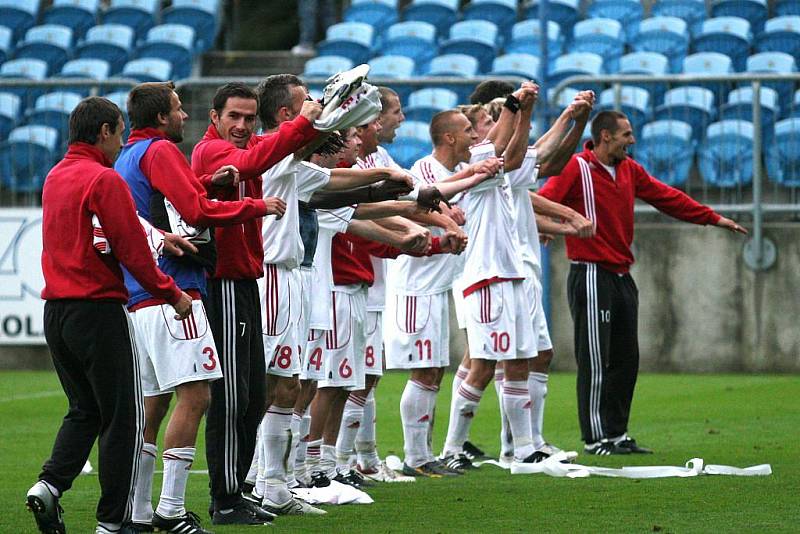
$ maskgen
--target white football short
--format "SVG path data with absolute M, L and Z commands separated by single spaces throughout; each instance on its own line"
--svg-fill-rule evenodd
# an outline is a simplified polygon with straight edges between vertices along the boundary
M 366 315 L 365 332 L 366 336 L 365 349 L 365 375 L 382 376 L 383 372 L 385 355 L 383 340 L 382 311 L 367 311 Z
M 451 292 L 453 299 L 453 307 L 457 325 L 460 330 L 466 329 L 465 310 L 464 312 L 465 306 L 463 294 L 463 286 L 460 279 L 455 279 Z
M 532 324 L 533 331 L 537 341 L 537 351 L 543 351 L 552 349 L 552 342 L 549 335 L 548 326 L 543 303 L 543 290 L 540 281 L 536 278 L 525 278 L 525 284 L 529 287 L 525 290 L 527 294 L 533 294 L 535 299 L 535 307 Z
M 357 391 L 365 388 L 365 332 L 364 328 L 366 317 L 366 285 L 363 288 L 351 293 L 340 291 L 332 291 L 334 309 L 333 322 L 333 329 L 325 332 L 326 341 L 323 356 L 324 376 L 318 383 L 318 387 L 340 387 L 350 390 Z
M 305 347 L 304 354 L 303 367 L 301 371 L 301 379 L 306 380 L 321 380 L 325 378 L 324 354 L 328 343 L 331 341 L 326 330 L 310 329 L 309 336 Z
M 212 332 L 201 300 L 192 300 L 192 314 L 184 320 L 174 320 L 175 312 L 171 305 L 165 304 L 141 308 L 130 314 L 134 326 L 135 338 L 139 356 L 144 396 L 153 396 L 171 392 L 179 385 L 193 381 L 214 380 L 223 377 Z
M 272 264 L 266 264 L 264 270 L 264 289 L 261 294 L 262 328 L 264 351 L 268 374 L 289 377 L 300 374 L 302 348 L 306 345 L 307 333 L 301 335 L 299 326 L 302 309 L 301 275 L 298 269 L 291 270 Z
M 301 291 L 300 290 L 301 309 L 298 324 L 298 333 L 300 341 L 300 374 L 299 378 L 302 380 L 308 380 L 309 378 L 306 373 L 308 354 L 306 350 L 309 337 L 310 327 L 310 306 L 313 271 L 310 267 L 299 267 Z
M 467 335 L 471 358 L 494 360 L 499 361 L 537 357 L 537 336 L 534 331 L 531 318 L 535 316 L 537 300 L 532 287 L 521 280 L 495 282 L 465 296 Z
M 395 294 L 388 294 L 384 319 L 384 340 L 386 352 L 386 367 L 391 369 L 439 368 L 449 366 L 449 307 L 447 291 L 430 295 L 418 296 L 410 296 Z

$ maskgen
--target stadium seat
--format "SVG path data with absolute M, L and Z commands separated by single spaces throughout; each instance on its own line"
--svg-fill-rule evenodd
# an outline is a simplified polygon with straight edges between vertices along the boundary
M 753 124 L 747 121 L 735 120 L 725 120 L 709 124 L 705 139 L 698 149 L 698 166 L 701 174 L 706 182 L 712 185 L 723 188 L 731 188 L 752 183 L 753 173 Z
M 769 177 L 773 181 L 789 187 L 800 187 L 800 118 L 794 117 L 782 120 L 775 124 L 775 135 L 773 143 L 765 146 L 767 172 Z
M 448 34 L 449 29 L 457 20 L 459 9 L 459 0 L 413 0 L 403 11 L 403 20 L 408 21 L 420 21 L 429 23 L 436 27 L 438 36 L 442 37 Z
M 573 39 L 570 48 L 570 52 L 591 52 L 601 55 L 604 61 L 604 71 L 610 73 L 618 72 L 620 58 L 623 54 L 625 39 L 623 32 L 623 25 L 616 20 L 608 18 L 592 18 L 578 22 L 573 29 Z M 602 0 L 592 5 L 614 3 L 607 0 Z M 620 0 L 627 3 L 631 0 Z
M 776 16 L 800 15 L 800 0 L 779 0 L 773 3 L 773 8 Z
M 84 58 L 69 61 L 65 64 L 60 73 L 53 78 L 87 78 L 102 81 L 106 80 L 110 74 L 110 66 L 107 61 L 99 59 L 90 59 Z M 62 91 L 69 91 L 77 93 L 85 97 L 90 94 L 92 87 L 87 85 L 80 85 L 82 86 L 58 87 Z
M 41 59 L 24 58 L 7 61 L 0 66 L 0 78 L 24 78 L 39 81 L 44 80 L 48 72 L 48 65 Z M 21 97 L 23 107 L 32 106 L 36 98 L 44 92 L 42 89 L 36 89 L 29 87 L 21 86 L 5 87 L 5 91 L 13 93 Z
M 134 30 L 136 39 L 142 39 L 146 34 L 155 24 L 160 5 L 160 0 L 111 0 L 110 6 L 105 12 L 103 16 L 103 24 L 115 23 L 128 26 Z
M 639 25 L 643 17 L 643 4 L 638 0 L 595 0 L 588 8 L 588 17 L 593 18 L 611 19 L 619 22 L 624 30 L 627 42 L 633 42 L 638 33 Z
M 427 75 L 432 76 L 450 76 L 463 78 L 467 78 L 476 76 L 478 72 L 478 62 L 474 57 L 461 54 L 448 54 L 435 57 L 431 62 Z M 455 84 L 451 85 L 445 84 L 437 84 L 437 87 L 449 89 L 457 93 L 460 101 L 466 101 L 474 87 L 474 84 Z
M 688 52 L 689 42 L 689 35 L 686 22 L 678 18 L 669 16 L 661 16 L 645 19 L 640 24 L 637 39 L 631 44 L 634 51 L 656 52 L 664 55 L 670 60 L 670 71 L 674 73 L 681 72 L 683 61 Z
M 172 69 L 171 63 L 163 59 L 153 58 L 142 58 L 129 61 L 124 67 L 122 71 L 122 76 L 136 79 L 142 82 L 169 81 L 171 77 Z
M 517 0 L 471 0 L 462 11 L 464 20 L 485 20 L 493 23 L 501 30 L 505 42 L 510 38 L 512 28 L 517 18 Z
M 513 53 L 496 57 L 492 64 L 491 75 L 508 76 L 517 76 L 531 80 L 540 79 L 540 65 L 539 58 L 529 54 Z
M 580 0 L 552 0 L 547 2 L 546 13 L 547 20 L 557 23 L 563 32 L 566 41 L 571 41 L 572 37 L 572 29 L 580 18 Z M 533 0 L 525 9 L 524 14 L 524 18 L 538 20 L 539 16 L 538 8 L 539 4 L 537 0 Z
M 791 55 L 796 58 L 800 57 L 800 16 L 796 15 L 782 16 L 773 18 L 766 21 L 764 31 L 757 37 L 756 44 L 756 50 L 759 52 L 783 52 Z
M 313 77 L 326 78 L 343 71 L 351 69 L 354 65 L 350 59 L 338 56 L 320 56 L 308 60 L 305 64 L 303 75 L 305 77 Z
M 749 21 L 754 34 L 759 34 L 764 28 L 764 24 L 768 16 L 768 9 L 767 0 L 714 0 L 711 6 L 711 13 L 713 17 L 730 16 L 743 18 Z
M 441 111 L 455 108 L 459 102 L 458 94 L 448 89 L 432 88 L 426 88 L 412 92 L 407 99 L 407 104 L 403 110 L 406 118 L 406 122 L 417 121 L 428 124 L 434 115 Z
M 88 29 L 96 24 L 99 5 L 99 0 L 54 0 L 53 5 L 44 12 L 43 21 L 47 24 L 56 24 L 65 26 L 72 29 L 77 39 L 82 39 Z
M 8 92 L 0 92 L 0 140 L 5 140 L 10 132 L 18 123 L 20 119 L 21 105 L 21 99 L 18 95 Z
M 123 134 L 123 142 L 126 142 L 130 131 L 130 123 L 127 110 L 127 102 L 129 91 L 114 91 L 103 96 L 116 104 L 122 113 L 125 126 L 125 130 Z
M 171 6 L 162 12 L 162 22 L 169 24 L 181 24 L 189 26 L 194 29 L 196 38 L 195 49 L 199 54 L 212 48 L 219 30 L 220 12 L 220 0 L 173 0 Z
M 547 100 L 560 111 L 572 103 L 579 90 L 574 88 L 566 87 L 556 95 L 553 87 L 548 90 Z
M 398 0 L 353 0 L 345 12 L 343 18 L 344 22 L 357 22 L 369 24 L 375 28 L 377 34 L 379 35 L 387 28 L 398 21 Z
M 550 75 L 549 83 L 554 86 L 565 79 L 574 76 L 597 76 L 603 72 L 602 67 L 603 59 L 600 55 L 588 52 L 576 52 L 563 55 L 556 59 L 554 68 Z M 598 95 L 602 90 L 602 85 L 595 83 L 591 83 L 581 82 L 579 88 L 576 84 L 575 88 L 593 90 Z
M 13 39 L 13 31 L 5 26 L 0 26 L 0 64 L 13 55 L 13 52 L 15 43 Z
M 464 54 L 474 57 L 478 60 L 480 72 L 485 73 L 491 69 L 492 62 L 496 55 L 498 46 L 498 29 L 496 25 L 488 21 L 474 20 L 466 20 L 454 24 L 450 30 L 449 38 L 440 44 L 440 54 Z
M 397 134 L 399 137 L 415 139 L 430 143 L 429 123 L 425 122 L 406 120 L 398 127 Z
M 112 74 L 118 74 L 130 57 L 130 53 L 134 44 L 134 31 L 131 27 L 119 24 L 102 24 L 89 29 L 83 42 L 76 47 L 76 57 L 81 58 L 92 58 L 101 59 L 109 62 Z
M 189 26 L 178 24 L 163 24 L 154 27 L 148 31 L 145 43 L 137 48 L 137 58 L 159 58 L 169 61 L 172 65 L 172 75 L 177 79 L 190 77 L 193 64 L 194 53 L 195 31 Z
M 638 134 L 643 126 L 651 118 L 651 108 L 650 93 L 646 90 L 639 87 L 627 86 L 620 87 L 620 103 L 619 110 L 627 115 L 634 130 L 634 134 Z M 615 91 L 613 87 L 603 91 L 599 97 L 598 106 L 598 110 L 608 110 L 617 109 L 615 105 Z
M 540 24 L 538 20 L 531 19 L 518 22 L 512 28 L 511 39 L 504 47 L 506 53 L 521 53 L 530 54 L 541 58 L 541 53 Z M 564 39 L 560 28 L 557 23 L 548 20 L 547 25 L 547 55 L 549 59 L 548 66 L 550 68 L 554 65 L 555 59 L 562 53 Z
M 356 22 L 343 22 L 329 27 L 326 32 L 326 39 L 317 44 L 317 51 L 320 56 L 327 55 L 336 55 L 349 58 L 356 65 L 367 62 L 372 56 L 374 29 L 368 24 Z
M 419 21 L 407 21 L 391 25 L 385 32 L 381 47 L 381 54 L 386 55 L 399 55 L 408 57 L 414 60 L 419 73 L 426 71 L 431 59 L 437 55 L 436 28 L 430 23 Z
M 44 60 L 52 71 L 59 71 L 70 55 L 72 46 L 73 34 L 72 30 L 65 26 L 50 24 L 31 27 L 26 33 L 24 41 L 18 45 L 14 58 L 32 58 Z
M 675 17 L 684 20 L 688 26 L 689 32 L 694 36 L 698 35 L 701 29 L 702 23 L 706 18 L 706 9 L 705 0 L 658 0 L 652 5 L 651 14 L 652 17 L 660 17 L 664 16 Z
M 49 126 L 58 131 L 58 146 L 60 153 L 65 152 L 68 140 L 69 126 L 69 115 L 82 99 L 82 95 L 77 93 L 65 91 L 54 91 L 43 95 L 37 98 L 34 108 L 28 111 L 25 119 L 28 124 L 33 124 Z
M 718 52 L 724 54 L 732 59 L 734 70 L 739 72 L 744 71 L 752 40 L 752 35 L 750 29 L 750 24 L 747 20 L 737 17 L 717 17 L 708 19 L 703 22 L 700 34 L 694 38 L 693 45 L 696 52 Z
M 632 52 L 621 57 L 620 60 L 619 74 L 642 74 L 658 76 L 669 74 L 669 61 L 667 57 L 662 54 L 654 52 Z M 631 82 L 630 85 L 642 87 L 651 93 L 651 103 L 661 102 L 666 88 L 666 84 L 660 83 L 635 83 Z
M 700 52 L 688 56 L 684 59 L 683 68 L 684 73 L 699 77 L 705 76 L 730 74 L 734 72 L 732 59 L 726 55 L 716 52 Z M 715 81 L 705 83 L 697 82 L 693 82 L 694 85 L 707 88 L 714 92 L 715 96 L 717 102 L 724 102 L 730 89 L 729 84 Z
M 371 78 L 376 78 L 381 77 L 402 79 L 412 77 L 415 69 L 414 61 L 410 58 L 403 56 L 379 56 L 369 61 L 370 70 L 369 74 Z
M 791 73 L 796 72 L 797 68 L 795 60 L 791 55 L 781 52 L 762 52 L 748 57 L 746 71 L 752 73 L 760 72 Z M 794 85 L 792 81 L 765 81 L 763 85 L 774 89 L 778 92 L 781 102 L 789 102 L 792 96 Z
M 753 87 L 743 87 L 730 91 L 727 101 L 720 109 L 719 120 L 735 119 L 753 122 Z M 761 107 L 761 124 L 764 142 L 768 144 L 773 140 L 775 123 L 780 114 L 780 106 L 778 92 L 768 87 L 761 87 L 759 92 Z
M 800 90 L 796 90 L 792 102 L 787 105 L 782 106 L 782 114 L 784 118 L 789 118 L 800 117 Z
M 656 108 L 655 118 L 659 120 L 678 120 L 688 123 L 692 128 L 694 140 L 698 141 L 704 133 L 707 126 L 714 117 L 714 93 L 706 88 L 695 86 L 684 86 L 668 90 L 664 96 L 664 103 Z
M 687 123 L 675 120 L 662 120 L 649 123 L 643 126 L 638 141 L 634 147 L 635 153 L 635 159 L 645 167 L 651 175 L 671 186 L 681 186 L 687 182 L 689 174 L 694 158 L 694 145 L 692 139 L 692 127 Z
M 0 0 L 0 20 L 4 26 L 12 30 L 14 42 L 19 41 L 28 29 L 34 26 L 39 12 L 40 0 Z
M 3 186 L 18 193 L 40 192 L 46 175 L 55 163 L 57 156 L 57 145 L 58 133 L 54 128 L 41 125 L 27 125 L 18 127 L 11 131 L 7 141 L 0 144 L 0 180 Z

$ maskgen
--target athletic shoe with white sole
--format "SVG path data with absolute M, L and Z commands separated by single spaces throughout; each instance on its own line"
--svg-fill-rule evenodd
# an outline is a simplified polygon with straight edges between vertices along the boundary
M 411 476 L 400 475 L 395 471 L 389 468 L 383 460 L 375 466 L 367 469 L 363 468 L 359 465 L 355 469 L 366 479 L 377 482 L 393 483 L 406 482 L 415 482 L 415 478 Z
M 563 450 L 546 442 L 542 446 L 535 449 L 544 453 L 551 456 Z
M 324 472 L 320 471 L 316 471 L 311 474 L 310 479 L 308 486 L 310 488 L 321 488 L 330 486 L 331 482 L 330 478 Z
M 460 453 L 440 458 L 439 459 L 445 466 L 451 469 L 462 473 L 468 470 L 477 468 L 464 453 Z
M 251 502 L 243 501 L 228 509 L 216 510 L 213 515 L 212 523 L 216 525 L 229 525 L 233 524 L 244 525 L 263 525 L 272 521 L 276 516 Z
M 640 454 L 651 454 L 654 452 L 650 449 L 637 444 L 636 440 L 630 437 L 625 434 L 621 439 L 614 441 L 618 447 L 623 447 L 629 449 L 631 453 Z
M 180 534 L 214 534 L 202 528 L 198 515 L 188 510 L 185 514 L 177 517 L 169 518 L 160 516 L 157 512 L 154 513 L 152 523 L 155 532 L 164 532 Z
M 327 515 L 326 511 L 315 507 L 299 499 L 292 497 L 290 500 L 282 504 L 276 504 L 265 498 L 262 507 L 269 512 L 276 515 Z
M 631 450 L 620 446 L 613 442 L 606 439 L 601 440 L 601 441 L 585 445 L 583 450 L 587 453 L 602 456 L 631 454 Z
M 39 481 L 28 490 L 26 497 L 26 506 L 33 514 L 39 531 L 46 534 L 66 534 L 66 528 L 62 518 L 63 510 L 59 503 L 59 499 L 50 490 L 44 482 Z
M 487 458 L 486 454 L 479 448 L 470 442 L 469 441 L 465 441 L 462 447 L 462 449 L 467 458 L 473 461 L 485 459 Z
M 499 456 L 498 461 L 501 465 L 502 466 L 507 468 L 511 466 L 513 464 L 514 460 L 513 453 L 509 455 L 507 454 L 503 454 Z

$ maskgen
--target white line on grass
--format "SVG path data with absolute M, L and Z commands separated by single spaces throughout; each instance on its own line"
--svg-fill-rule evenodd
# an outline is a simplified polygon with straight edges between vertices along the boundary
M 42 398 L 53 397 L 63 395 L 63 390 L 53 390 L 51 391 L 47 391 L 35 393 L 15 395 L 8 397 L 0 397 L 0 403 L 10 402 L 22 400 L 28 400 Z

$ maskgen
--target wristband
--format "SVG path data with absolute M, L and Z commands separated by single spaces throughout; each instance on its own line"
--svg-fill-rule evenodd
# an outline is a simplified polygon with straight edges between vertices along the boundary
M 431 247 L 428 255 L 440 254 L 442 252 L 441 245 L 441 239 L 437 236 L 433 236 L 431 239 Z
M 413 190 L 406 194 L 398 197 L 397 200 L 404 200 L 417 201 L 420 188 L 420 185 L 416 185 Z
M 515 114 L 519 111 L 520 107 L 520 101 L 512 94 L 507 97 L 503 105 L 508 110 Z

